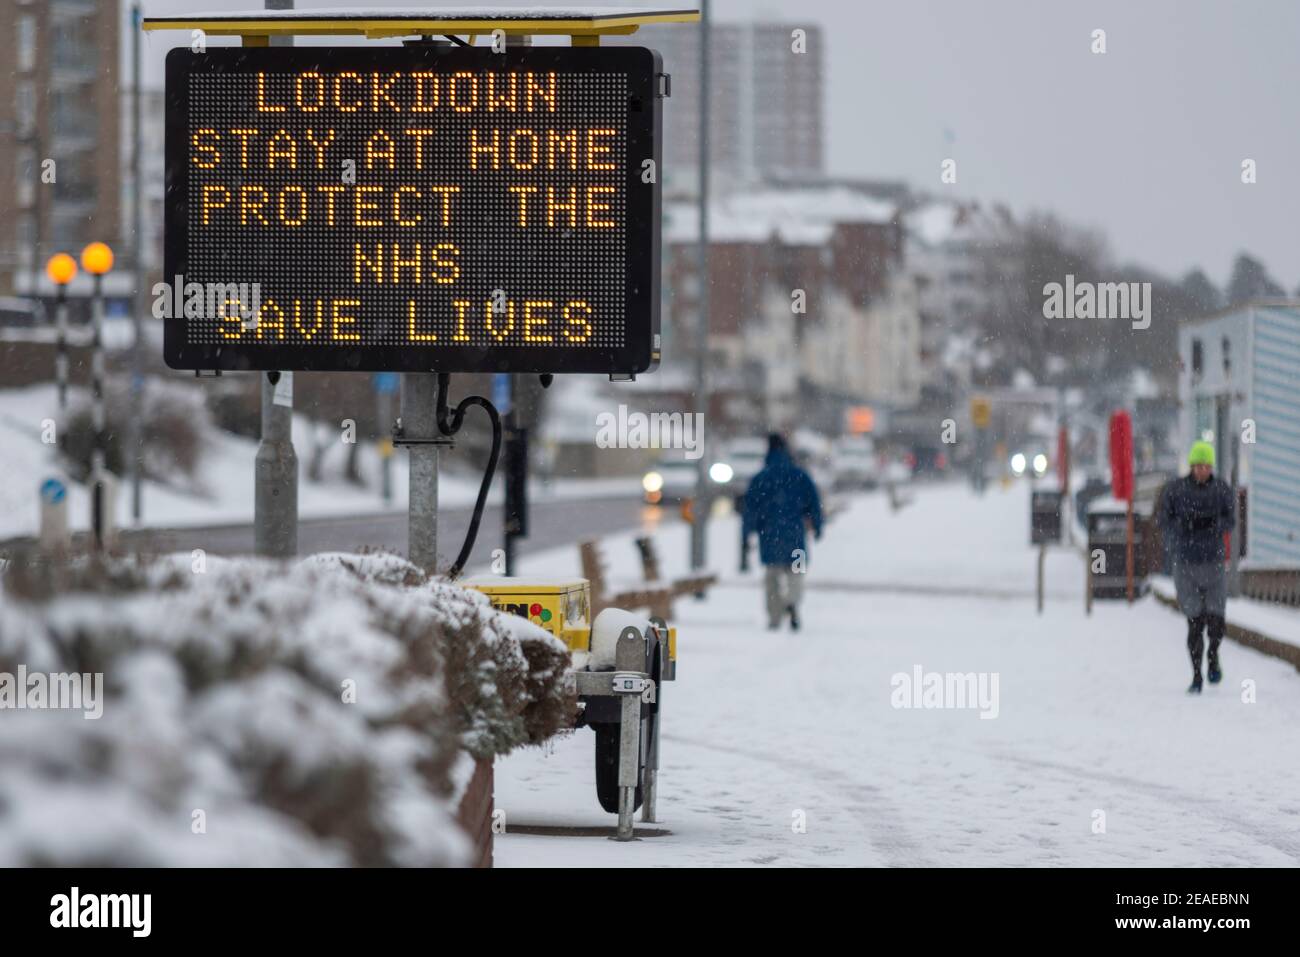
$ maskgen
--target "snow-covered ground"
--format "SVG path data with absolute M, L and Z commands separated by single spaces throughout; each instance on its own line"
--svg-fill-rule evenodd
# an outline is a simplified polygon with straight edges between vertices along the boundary
M 655 833 L 629 845 L 561 830 L 613 825 L 595 801 L 591 731 L 581 730 L 543 750 L 522 750 L 496 763 L 496 803 L 516 832 L 497 837 L 497 866 L 670 865 L 1235 866 L 1300 864 L 1300 767 L 1294 759 L 1300 716 L 1300 675 L 1287 664 L 1227 641 L 1223 650 L 1224 682 L 1190 698 L 1183 622 L 1149 597 L 1133 605 L 1099 601 L 1085 617 L 1081 556 L 1055 549 L 1047 562 L 1047 604 L 1040 617 L 1033 598 L 1036 551 L 1028 545 L 1028 489 L 1018 485 L 977 498 L 958 486 L 920 486 L 912 506 L 891 514 L 883 494 L 858 498 L 811 549 L 802 633 L 766 631 L 759 571 L 739 575 L 735 518 L 712 524 L 709 559 L 723 577 L 706 602 L 678 602 L 679 680 L 666 689 L 658 824 L 642 826 Z M 915 671 L 997 676 L 996 710 L 896 708 L 895 677 Z M 684 525 L 656 531 L 666 574 L 681 573 L 688 552 Z M 524 558 L 523 573 L 565 574 L 579 569 L 576 548 Z M 630 540 L 615 539 L 606 548 L 614 577 L 633 575 L 638 564 Z M 1286 626 L 1300 614 L 1270 609 Z
M 254 461 L 258 442 L 215 429 L 210 432 L 198 473 L 198 490 L 146 481 L 142 496 L 145 527 L 166 527 L 246 523 L 253 521 Z M 57 417 L 57 393 L 53 385 L 0 391 L 0 440 L 5 451 L 0 464 L 0 539 L 36 533 L 39 522 L 38 488 L 46 478 L 59 473 L 52 447 L 41 442 L 42 420 Z M 305 472 L 310 450 L 311 421 L 296 415 L 292 432 L 300 464 L 299 513 L 304 518 L 359 515 L 407 509 L 407 456 L 399 450 L 392 462 L 393 500 L 385 504 L 380 494 L 382 461 L 376 445 L 364 442 L 359 456 L 364 488 L 346 481 L 342 475 L 347 446 L 335 441 L 325 456 L 325 480 L 309 482 Z M 640 491 L 639 478 L 597 480 L 559 479 L 549 485 L 537 482 L 529 492 L 534 499 L 635 495 Z M 439 479 L 439 501 L 446 506 L 471 506 L 477 495 L 481 477 L 444 468 Z M 69 490 L 69 524 L 75 531 L 89 528 L 90 509 L 88 488 L 73 484 Z M 120 483 L 115 512 L 119 528 L 132 526 L 129 488 Z M 499 502 L 503 493 L 498 479 L 489 502 Z

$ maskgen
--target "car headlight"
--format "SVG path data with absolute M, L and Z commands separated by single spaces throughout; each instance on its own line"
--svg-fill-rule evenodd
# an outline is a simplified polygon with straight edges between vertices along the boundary
M 709 474 L 714 483 L 723 484 L 730 482 L 734 475 L 734 470 L 727 463 L 721 462 L 716 462 L 710 467 Z
M 664 479 L 662 475 L 654 470 L 646 474 L 643 478 L 642 484 L 645 491 L 651 493 L 659 492 L 663 487 L 664 483 Z
M 1017 453 L 1011 457 L 1010 465 L 1014 474 L 1021 475 L 1024 473 L 1026 465 L 1026 457 L 1021 453 Z
M 1046 473 L 1048 463 L 1045 454 L 1039 453 L 1033 458 L 1033 467 L 1036 474 L 1041 476 Z

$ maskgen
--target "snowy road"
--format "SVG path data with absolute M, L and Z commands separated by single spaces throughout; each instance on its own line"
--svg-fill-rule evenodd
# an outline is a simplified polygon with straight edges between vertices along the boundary
M 758 574 L 737 575 L 734 518 L 713 524 L 710 557 L 725 579 L 707 602 L 679 602 L 680 679 L 667 687 L 658 834 L 630 845 L 546 830 L 610 825 L 594 798 L 591 733 L 580 730 L 549 750 L 517 753 L 497 764 L 497 803 L 510 826 L 530 830 L 498 838 L 497 865 L 1062 865 L 1089 866 L 1294 865 L 1300 863 L 1300 771 L 1294 734 L 1300 723 L 1300 677 L 1292 667 L 1229 642 L 1224 650 L 1225 681 L 1196 700 L 1183 693 L 1189 676 L 1181 619 L 1149 598 L 1132 607 L 1102 602 L 1085 618 L 1081 558 L 1061 550 L 1048 561 L 1048 603 L 1041 618 L 1035 611 L 1025 486 L 976 499 L 959 487 L 923 488 L 913 506 L 892 514 L 881 496 L 859 498 L 812 551 L 802 634 L 764 629 Z M 979 675 L 994 694 L 982 707 L 897 708 L 896 675 L 912 677 L 917 671 Z M 686 554 L 685 529 L 679 526 L 657 534 L 669 574 Z M 577 571 L 576 552 L 526 559 L 524 570 Z M 617 574 L 634 569 L 633 548 L 616 541 L 608 547 Z M 992 588 L 1004 597 L 975 597 Z
M 639 524 L 647 508 L 638 496 L 626 496 L 577 500 L 561 498 L 534 503 L 530 511 L 530 536 L 517 543 L 520 554 L 615 533 Z M 324 552 L 381 549 L 406 554 L 409 517 L 403 512 L 307 519 L 299 522 L 298 551 L 302 555 Z M 252 554 L 254 539 L 252 524 L 155 530 L 127 533 L 126 538 L 131 546 L 158 553 L 186 551 L 193 547 L 202 547 L 214 554 Z M 462 545 L 473 510 L 469 505 L 439 509 L 438 519 L 439 551 L 443 568 L 452 562 Z M 489 503 L 484 510 L 470 562 L 488 566 L 494 550 L 503 547 L 503 506 Z M 661 520 L 670 523 L 679 520 L 676 513 L 666 509 Z

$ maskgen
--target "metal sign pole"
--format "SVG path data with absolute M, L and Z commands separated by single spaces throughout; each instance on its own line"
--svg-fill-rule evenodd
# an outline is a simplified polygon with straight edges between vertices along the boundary
M 132 259 L 134 286 L 132 301 L 133 329 L 133 342 L 131 354 L 131 414 L 128 426 L 129 437 L 128 468 L 131 484 L 133 526 L 139 526 L 142 516 L 143 430 L 142 423 L 143 385 L 143 326 L 142 315 L 145 274 L 142 262 L 142 163 L 141 102 L 141 10 L 138 2 L 132 5 L 132 98 L 131 102 L 132 146 L 131 159 L 133 192 L 132 201 Z
M 504 417 L 504 476 L 505 508 L 503 517 L 504 535 L 503 543 L 505 575 L 512 576 L 515 572 L 516 539 L 522 531 L 520 511 L 524 489 L 519 486 L 526 481 L 526 462 L 520 462 L 520 434 L 517 395 L 517 376 L 506 375 L 506 392 L 508 399 L 505 406 L 497 409 Z
M 383 433 L 384 428 L 391 427 L 393 417 L 392 412 L 392 392 L 386 381 L 377 391 L 377 415 L 380 434 L 379 438 L 381 459 L 381 496 L 385 504 L 391 504 L 393 496 L 392 469 L 393 450 L 391 444 L 391 438 Z
M 261 438 L 255 460 L 255 550 L 257 554 L 270 557 L 289 558 L 297 555 L 298 485 L 298 463 L 292 440 L 293 393 L 291 372 L 271 371 L 261 377 Z M 293 0 L 265 0 L 265 9 L 293 9 Z M 270 43 L 277 46 L 292 46 L 292 36 L 270 37 Z
M 261 437 L 255 459 L 255 508 L 254 525 L 256 554 L 269 557 L 291 558 L 297 555 L 298 461 L 291 438 L 293 373 L 267 372 L 261 378 Z
M 710 6 L 708 0 L 701 2 L 700 34 L 699 179 L 699 243 L 697 268 L 699 285 L 695 365 L 695 409 L 708 415 L 707 359 L 709 320 L 709 254 L 708 221 L 710 143 L 709 138 L 710 127 L 709 110 L 710 83 L 709 68 Z M 696 480 L 691 520 L 690 549 L 690 566 L 693 570 L 703 568 L 707 560 L 708 477 L 708 454 L 697 459 Z
M 429 574 L 436 573 L 437 559 L 438 474 L 438 447 L 441 442 L 436 419 L 437 377 L 436 373 L 405 373 L 401 375 L 400 432 L 397 441 L 407 446 L 409 457 L 408 532 L 408 559 Z

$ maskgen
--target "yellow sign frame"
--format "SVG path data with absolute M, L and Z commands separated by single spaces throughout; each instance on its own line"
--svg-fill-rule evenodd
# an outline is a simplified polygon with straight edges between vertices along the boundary
M 700 11 L 692 9 L 661 10 L 627 13 L 612 9 L 608 15 L 592 16 L 521 18 L 492 16 L 456 17 L 414 12 L 408 16 L 314 16 L 294 15 L 292 11 L 268 11 L 264 17 L 253 11 L 237 13 L 228 17 L 196 16 L 153 16 L 143 18 L 142 29 L 146 31 L 179 30 L 200 30 L 212 36 L 242 36 L 247 47 L 269 45 L 269 37 L 303 35 L 363 36 L 371 40 L 413 36 L 451 35 L 473 37 L 501 30 L 507 35 L 570 35 L 574 46 L 598 45 L 602 35 L 630 35 L 643 25 L 661 23 L 691 23 L 700 21 Z

